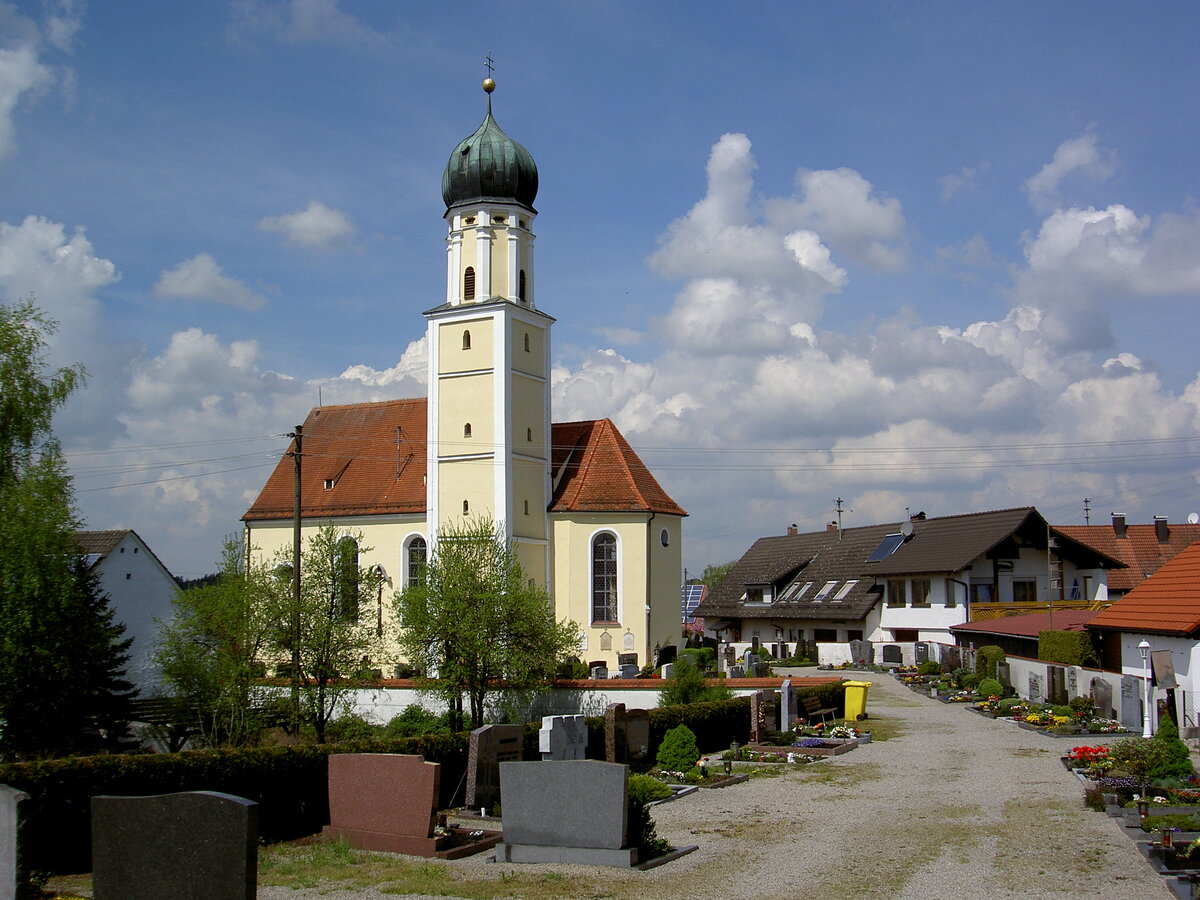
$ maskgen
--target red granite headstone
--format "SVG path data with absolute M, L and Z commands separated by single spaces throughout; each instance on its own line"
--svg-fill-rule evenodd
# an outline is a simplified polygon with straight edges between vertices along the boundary
M 324 834 L 345 837 L 351 846 L 359 849 L 388 851 L 423 856 L 434 856 L 438 848 L 434 833 L 436 808 L 440 779 L 440 764 L 426 762 L 421 756 L 393 754 L 334 754 L 329 757 L 328 784 L 331 824 L 324 829 Z

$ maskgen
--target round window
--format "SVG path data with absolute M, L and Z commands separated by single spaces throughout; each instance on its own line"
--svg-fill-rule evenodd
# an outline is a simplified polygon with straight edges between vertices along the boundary
M 668 547 L 670 542 L 670 536 L 668 530 L 664 528 L 660 533 L 660 540 L 663 547 Z

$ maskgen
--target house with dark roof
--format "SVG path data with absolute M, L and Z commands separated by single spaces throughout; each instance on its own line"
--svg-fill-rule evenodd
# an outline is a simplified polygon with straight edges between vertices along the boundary
M 145 695 L 159 684 L 160 672 L 152 658 L 158 638 L 158 621 L 167 621 L 171 615 L 173 598 L 178 588 L 176 580 L 137 533 L 129 529 L 76 532 L 76 541 L 84 555 L 85 563 L 98 577 L 101 588 L 108 597 L 115 620 L 124 625 L 126 638 L 133 638 L 125 676 Z
M 1060 533 L 1124 563 L 1126 567 L 1110 572 L 1108 588 L 1110 599 L 1118 599 L 1141 584 L 1162 566 L 1187 547 L 1200 540 L 1200 523 L 1170 524 L 1167 516 L 1155 516 L 1152 524 L 1127 523 L 1125 514 L 1113 513 L 1110 525 L 1056 526 Z
M 1026 613 L 1056 602 L 1061 608 L 1105 605 L 1107 572 L 1123 564 L 1059 533 L 1032 506 L 1012 509 L 930 518 L 920 515 L 904 522 L 840 529 L 831 524 L 826 531 L 761 538 L 749 549 L 697 610 L 711 630 L 730 642 L 846 642 L 857 639 L 885 642 L 939 641 L 953 644 L 950 627 L 974 619 Z
M 679 642 L 683 510 L 666 492 L 609 418 L 553 423 L 551 411 L 551 316 L 539 309 L 533 247 L 538 172 L 531 153 L 501 130 L 491 112 L 492 79 L 486 80 L 487 112 L 481 125 L 452 150 L 441 179 L 448 238 L 436 264 L 447 272 L 445 293 L 438 305 L 425 311 L 428 397 L 314 408 L 243 518 L 249 552 L 271 558 L 291 549 L 294 496 L 298 481 L 303 533 L 308 534 L 327 522 L 346 530 L 348 558 L 377 569 L 394 591 L 418 581 L 442 531 L 479 518 L 496 522 L 531 582 L 543 586 L 553 598 L 556 615 L 582 625 L 582 658 L 616 671 L 619 653 L 640 666 L 653 661 L 655 648 Z M 390 595 L 381 591 L 372 620 L 390 616 Z M 372 664 L 387 671 L 397 659 L 379 659 Z
M 1167 689 L 1179 689 L 1174 694 L 1179 723 L 1193 725 L 1197 723 L 1196 691 L 1200 689 L 1200 543 L 1193 543 L 1173 556 L 1140 584 L 1087 623 L 1100 654 L 1102 668 L 1141 678 L 1146 666 L 1151 666 L 1157 699 L 1168 698 Z M 1149 645 L 1145 663 L 1138 647 L 1143 641 Z

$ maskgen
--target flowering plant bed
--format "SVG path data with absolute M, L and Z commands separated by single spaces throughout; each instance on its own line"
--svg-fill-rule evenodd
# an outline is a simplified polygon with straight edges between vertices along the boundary
M 805 755 L 816 756 L 834 756 L 843 754 L 857 748 L 859 743 L 857 738 L 838 740 L 832 740 L 817 738 L 804 738 L 793 745 L 794 750 Z

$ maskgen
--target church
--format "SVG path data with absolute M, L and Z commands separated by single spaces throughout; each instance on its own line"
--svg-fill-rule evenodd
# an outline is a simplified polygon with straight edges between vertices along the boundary
M 386 582 L 374 608 L 361 614 L 381 622 L 392 615 L 391 595 L 418 580 L 442 530 L 469 517 L 487 517 L 504 530 L 527 576 L 550 592 L 557 618 L 575 620 L 583 634 L 580 659 L 616 670 L 619 654 L 636 654 L 637 666 L 655 663 L 656 648 L 679 643 L 682 519 L 687 513 L 666 493 L 611 420 L 552 422 L 550 381 L 552 317 L 537 306 L 534 249 L 538 172 L 531 154 L 498 126 L 490 109 L 494 80 L 484 80 L 488 110 L 479 128 L 452 150 L 441 180 L 447 227 L 446 290 L 443 302 L 425 312 L 428 355 L 428 397 L 314 408 L 300 429 L 302 540 L 329 523 L 363 537 L 359 565 L 378 568 Z M 294 441 L 243 518 L 247 547 L 268 557 L 292 545 L 295 478 Z M 387 673 L 400 660 L 372 660 Z

